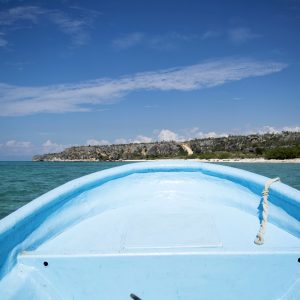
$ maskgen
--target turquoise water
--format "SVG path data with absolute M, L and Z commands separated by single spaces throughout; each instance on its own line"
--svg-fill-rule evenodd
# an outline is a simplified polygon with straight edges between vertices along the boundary
M 46 192 L 68 181 L 90 173 L 95 172 L 109 168 L 126 164 L 118 162 L 61 162 L 0 162 L 0 219 L 32 200 Z M 300 164 L 294 164 L 246 163 L 222 163 L 222 164 L 243 169 L 269 177 L 275 177 L 279 176 L 283 182 L 291 186 L 300 190 Z

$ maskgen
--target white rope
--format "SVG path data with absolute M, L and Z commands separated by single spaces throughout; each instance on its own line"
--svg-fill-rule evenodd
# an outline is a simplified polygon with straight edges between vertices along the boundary
M 266 229 L 268 214 L 268 210 L 267 212 L 268 206 L 268 199 L 269 189 L 272 184 L 278 181 L 280 181 L 280 178 L 277 177 L 277 178 L 267 180 L 265 184 L 264 189 L 262 193 L 263 197 L 262 210 L 262 219 L 261 221 L 259 230 L 256 236 L 256 238 L 254 242 L 255 244 L 260 245 L 264 244 L 264 236 Z

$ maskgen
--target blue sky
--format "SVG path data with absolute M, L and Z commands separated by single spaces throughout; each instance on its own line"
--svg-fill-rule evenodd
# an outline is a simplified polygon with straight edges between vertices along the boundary
M 300 0 L 245 1 L 39 1 L 18 1 L 0 0 L 0 159 L 30 159 L 33 154 L 58 151 L 70 145 L 101 144 L 173 139 L 178 140 L 220 135 L 300 129 L 300 66 L 299 62 L 300 44 Z

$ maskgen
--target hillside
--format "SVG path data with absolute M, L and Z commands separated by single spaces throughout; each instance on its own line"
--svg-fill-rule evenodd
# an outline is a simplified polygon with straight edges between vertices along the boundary
M 274 134 L 258 134 L 222 137 L 198 139 L 182 142 L 170 141 L 172 142 L 163 142 L 141 143 L 113 145 L 93 146 L 80 146 L 68 148 L 61 152 L 34 156 L 32 161 L 69 161 L 76 160 L 93 161 L 146 159 L 169 158 L 245 158 L 264 157 L 268 159 L 286 159 L 300 157 L 300 132 L 283 132 Z

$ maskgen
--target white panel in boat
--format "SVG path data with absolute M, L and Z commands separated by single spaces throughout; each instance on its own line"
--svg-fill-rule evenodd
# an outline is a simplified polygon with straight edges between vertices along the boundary
M 123 238 L 124 248 L 128 250 L 133 249 L 168 249 L 182 248 L 187 249 L 191 248 L 216 247 L 221 247 L 222 245 L 214 220 L 210 215 L 203 213 L 164 213 L 162 214 L 150 214 L 146 215 L 142 214 L 130 219 L 125 227 L 125 232 Z

